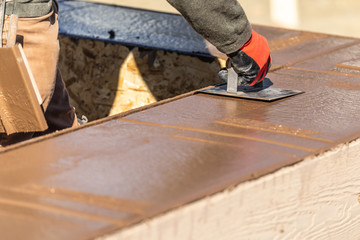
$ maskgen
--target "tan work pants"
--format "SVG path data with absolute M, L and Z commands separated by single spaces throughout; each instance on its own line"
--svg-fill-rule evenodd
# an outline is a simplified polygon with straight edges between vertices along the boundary
M 74 108 L 69 103 L 68 93 L 58 68 L 57 66 L 59 53 L 58 26 L 57 13 L 57 6 L 54 2 L 52 11 L 48 14 L 44 16 L 35 18 L 19 18 L 17 36 L 17 42 L 21 43 L 38 87 L 43 101 L 42 105 L 45 112 L 45 117 L 49 127 L 45 132 L 35 133 L 21 133 L 8 136 L 2 134 L 0 142 L 3 146 L 28 139 L 32 137 L 41 135 L 73 126 L 78 126 Z M 5 21 L 3 33 L 4 45 L 6 44 L 6 38 L 8 30 L 9 16 L 7 16 Z

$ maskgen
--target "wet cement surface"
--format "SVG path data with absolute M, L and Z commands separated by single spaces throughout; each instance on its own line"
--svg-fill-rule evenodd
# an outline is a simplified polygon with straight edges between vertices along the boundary
M 60 135 L 55 134 L 43 140 L 0 153 L 0 233 L 8 239 L 22 238 L 33 239 L 81 239 L 95 237 L 130 225 L 249 180 L 271 173 L 276 170 L 323 152 L 337 145 L 360 137 L 359 111 L 360 107 L 360 70 L 353 69 L 351 74 L 339 70 L 338 64 L 351 62 L 358 58 L 358 40 L 313 34 L 288 31 L 270 28 L 259 28 L 259 32 L 269 37 L 270 45 L 274 48 L 273 61 L 277 65 L 268 76 L 277 88 L 304 90 L 304 94 L 273 102 L 263 102 L 199 94 L 191 95 L 163 104 L 156 104 L 144 110 L 122 117 L 108 118 L 96 124 Z

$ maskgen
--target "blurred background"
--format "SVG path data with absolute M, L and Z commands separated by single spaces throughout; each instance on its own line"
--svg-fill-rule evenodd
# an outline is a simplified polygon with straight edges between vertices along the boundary
M 282 27 L 293 29 L 302 30 L 354 37 L 360 37 L 360 0 L 241 0 L 239 1 L 245 10 L 251 23 L 269 26 Z M 171 7 L 165 0 L 88 0 L 88 1 L 105 3 L 144 9 L 167 12 L 176 13 L 176 10 Z

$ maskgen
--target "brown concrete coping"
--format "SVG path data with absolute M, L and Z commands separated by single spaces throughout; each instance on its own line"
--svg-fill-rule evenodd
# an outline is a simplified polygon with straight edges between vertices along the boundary
M 359 111 L 360 72 L 354 68 L 351 73 L 340 71 L 338 64 L 347 63 L 359 58 L 360 40 L 271 28 L 259 27 L 258 31 L 268 37 L 274 50 L 273 57 L 275 67 L 268 76 L 276 87 L 304 90 L 304 94 L 270 103 L 197 94 L 190 94 L 170 101 L 157 103 L 130 114 L 124 114 L 98 121 L 78 129 L 63 132 L 4 149 L 0 154 L 0 231 L 4 239 L 86 239 L 99 236 L 141 221 L 244 182 L 273 172 L 280 168 L 293 164 L 307 157 L 324 152 L 337 145 L 360 137 Z

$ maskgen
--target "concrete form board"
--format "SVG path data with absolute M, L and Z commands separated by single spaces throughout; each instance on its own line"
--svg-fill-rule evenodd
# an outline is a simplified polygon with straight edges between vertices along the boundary
M 60 34 L 74 37 L 104 41 L 116 43 L 131 46 L 151 48 L 162 50 L 167 50 L 196 55 L 210 56 L 203 38 L 199 34 L 195 32 L 182 16 L 174 14 L 162 13 L 143 10 L 78 1 L 59 1 L 60 10 L 59 15 Z
M 296 44 L 274 53 L 273 60 L 283 64 L 280 70 L 268 74 L 275 87 L 303 90 L 305 94 L 270 103 L 197 94 L 164 104 L 158 104 L 148 109 L 124 117 L 120 115 L 60 136 L 55 134 L 18 148 L 4 150 L 0 154 L 0 188 L 1 192 L 0 231 L 11 239 L 26 235 L 27 239 L 50 238 L 82 239 L 100 236 L 147 219 L 255 178 L 269 174 L 281 168 L 326 151 L 341 143 L 345 143 L 360 137 L 360 128 L 358 121 L 360 90 L 358 86 L 360 80 L 359 76 L 318 71 L 305 65 L 302 69 L 287 68 L 286 64 L 303 59 L 304 64 L 319 56 L 323 57 L 356 44 L 357 40 L 331 37 L 306 41 L 298 45 L 312 47 L 308 52 L 298 58 L 301 47 Z M 333 64 L 351 61 L 352 56 L 350 52 Z M 26 229 L 21 234 L 17 229 Z

